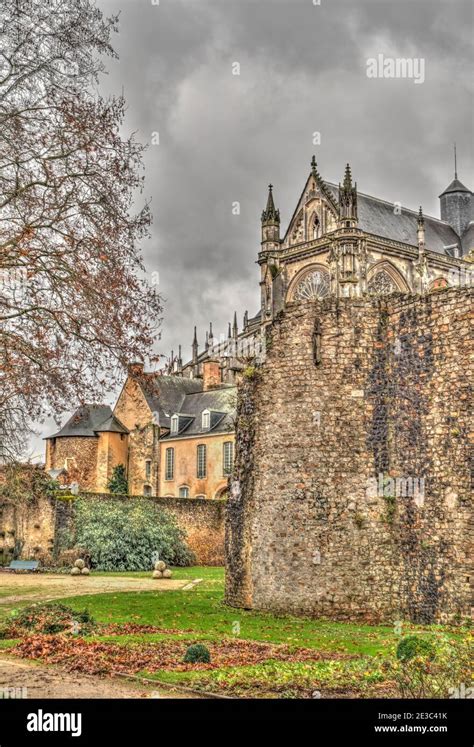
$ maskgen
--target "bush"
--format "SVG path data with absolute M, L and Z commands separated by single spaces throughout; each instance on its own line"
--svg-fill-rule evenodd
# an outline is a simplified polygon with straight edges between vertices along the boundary
M 391 668 L 399 688 L 401 697 L 406 698 L 445 698 L 462 697 L 462 691 L 470 686 L 472 674 L 472 645 L 469 639 L 440 636 L 435 651 L 433 646 L 418 648 L 417 654 L 411 655 L 415 647 L 412 643 L 408 648 L 408 658 L 401 659 L 397 652 L 398 661 Z M 402 647 L 402 655 L 405 655 Z
M 184 532 L 178 527 L 172 514 L 157 507 L 155 503 L 147 499 L 103 499 L 79 498 L 76 502 L 76 545 L 86 550 L 91 568 L 106 571 L 117 571 L 150 570 L 153 564 L 153 559 L 155 552 L 168 565 L 182 566 L 191 565 L 194 561 L 194 555 L 186 545 Z
M 408 636 L 400 641 L 397 647 L 396 655 L 401 662 L 405 662 L 417 657 L 422 657 L 430 660 L 434 659 L 436 653 L 434 647 L 430 641 L 416 636 Z
M 82 633 L 89 632 L 95 628 L 96 623 L 87 610 L 80 612 L 60 603 L 47 603 L 32 606 L 25 609 L 10 618 L 0 631 L 0 638 L 10 638 L 19 637 L 28 633 L 54 634 L 62 632 L 73 632 L 76 625 Z
M 199 644 L 194 644 L 188 647 L 184 657 L 184 663 L 210 663 L 211 659 L 209 649 L 205 645 L 198 643 Z

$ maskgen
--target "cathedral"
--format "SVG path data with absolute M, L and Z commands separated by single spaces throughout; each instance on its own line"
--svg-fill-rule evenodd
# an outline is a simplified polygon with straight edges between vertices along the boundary
M 309 175 L 283 238 L 280 234 L 280 214 L 275 205 L 272 185 L 261 219 L 261 247 L 257 257 L 260 268 L 261 307 L 253 318 L 246 313 L 240 331 L 235 313 L 226 338 L 216 339 L 211 326 L 200 352 L 195 327 L 191 360 L 184 365 L 180 349 L 164 371 L 145 373 L 142 363 L 131 363 L 123 389 L 113 409 L 104 405 L 85 405 L 75 413 L 59 432 L 47 437 L 46 468 L 55 478 L 62 474 L 87 491 L 106 492 L 115 466 L 124 465 L 130 494 L 184 498 L 224 498 L 232 471 L 235 434 L 236 386 L 246 367 L 263 360 L 265 352 L 265 329 L 287 305 L 303 300 L 403 293 L 423 295 L 453 286 L 471 284 L 474 248 L 473 195 L 456 177 L 440 196 L 440 219 L 423 215 L 421 207 L 418 212 L 360 193 L 347 165 L 342 185 L 323 181 L 313 156 Z
M 192 378 L 201 377 L 203 362 L 210 359 L 219 361 L 223 382 L 235 383 L 245 360 L 263 355 L 262 330 L 273 321 L 286 304 L 302 300 L 321 299 L 327 296 L 352 297 L 398 293 L 424 294 L 450 287 L 472 284 L 474 249 L 474 194 L 458 180 L 456 165 L 453 180 L 440 195 L 440 219 L 424 215 L 421 207 L 416 211 L 359 192 L 348 163 L 342 183 L 338 185 L 322 180 L 313 155 L 310 171 L 285 233 L 281 236 L 280 214 L 274 203 L 273 185 L 269 185 L 268 199 L 261 217 L 261 246 L 259 254 L 261 300 L 259 312 L 251 319 L 245 312 L 242 330 L 238 330 L 236 315 L 225 339 L 215 340 L 211 327 L 207 334 L 204 349 L 199 353 L 195 331 L 192 360 L 183 366 L 181 355 L 171 356 L 169 372 Z

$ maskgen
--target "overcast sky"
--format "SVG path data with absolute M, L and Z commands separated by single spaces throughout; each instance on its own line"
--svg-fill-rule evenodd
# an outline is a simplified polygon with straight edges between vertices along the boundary
M 125 126 L 149 145 L 146 155 L 146 196 L 150 198 L 154 221 L 151 239 L 142 246 L 148 273 L 158 272 L 165 311 L 158 351 L 167 354 L 181 342 L 185 360 L 189 357 L 194 324 L 201 346 L 211 320 L 216 334 L 224 333 L 235 309 L 240 323 L 246 308 L 251 316 L 258 310 L 259 296 L 257 255 L 260 238 L 260 214 L 265 204 L 268 183 L 272 181 L 284 231 L 309 173 L 311 155 L 315 153 L 322 178 L 340 182 L 348 160 L 361 191 L 416 209 L 422 203 L 425 213 L 439 217 L 439 194 L 453 178 L 452 142 L 457 141 L 459 179 L 473 189 L 472 2 L 461 0 L 321 0 L 319 5 L 307 0 L 141 0 L 99 0 L 106 16 L 120 11 L 120 31 L 113 42 L 120 59 L 107 61 L 109 74 L 102 82 L 102 92 L 124 93 L 129 106 Z M 367 59 L 378 56 L 424 58 L 425 80 L 421 85 L 410 79 L 367 78 Z M 38 456 L 43 448 L 39 439 L 32 446 Z M 321 144 L 313 145 L 314 132 L 320 132 Z M 240 216 L 232 212 L 234 202 L 240 202 Z

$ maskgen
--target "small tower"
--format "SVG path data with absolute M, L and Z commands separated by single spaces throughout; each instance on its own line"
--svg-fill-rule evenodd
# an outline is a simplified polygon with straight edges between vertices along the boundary
M 346 166 L 343 184 L 339 184 L 339 227 L 349 228 L 353 228 L 357 226 L 358 219 L 357 214 L 357 184 L 352 185 L 352 178 L 350 166 L 348 163 Z
M 261 240 L 262 251 L 266 251 L 278 249 L 280 244 L 280 215 L 279 210 L 275 209 L 272 190 L 274 186 L 270 184 L 266 207 L 261 216 L 262 232 L 262 242 Z
M 183 370 L 182 353 L 182 349 L 180 344 L 178 348 L 177 367 L 177 372 L 180 376 L 181 375 Z
M 443 192 L 439 197 L 440 201 L 440 209 L 441 219 L 449 224 L 460 238 L 468 226 L 471 219 L 471 212 L 473 193 L 459 181 L 457 170 L 457 161 L 456 146 L 454 146 L 454 179 Z

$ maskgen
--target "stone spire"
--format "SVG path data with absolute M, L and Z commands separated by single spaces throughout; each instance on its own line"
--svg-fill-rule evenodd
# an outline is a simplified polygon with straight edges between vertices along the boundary
M 273 185 L 270 184 L 266 207 L 261 216 L 262 231 L 261 235 L 262 239 L 261 243 L 263 251 L 275 249 L 279 248 L 280 240 L 280 215 L 279 210 L 275 208 L 273 197 Z
M 269 190 L 266 207 L 262 214 L 261 218 L 262 224 L 273 223 L 280 224 L 280 217 L 279 210 L 275 208 L 273 197 L 273 185 L 269 183 Z
M 197 329 L 195 325 L 194 330 L 194 336 L 192 344 L 192 363 L 195 364 L 197 363 L 198 355 L 198 348 L 197 333 Z
M 207 341 L 208 341 L 208 348 L 210 348 L 212 349 L 214 343 L 214 339 L 212 326 L 212 322 L 210 322 L 209 333 Z
M 425 223 L 421 205 L 418 212 L 417 226 L 418 258 L 414 263 L 415 270 L 419 277 L 418 282 L 418 287 L 419 293 L 423 295 L 427 290 L 429 281 L 429 277 L 425 244 Z
M 177 366 L 177 372 L 181 374 L 182 372 L 183 365 L 182 360 L 182 349 L 180 344 L 178 349 Z
M 237 313 L 235 310 L 234 315 L 232 332 L 232 335 L 234 339 L 237 339 L 238 333 Z
M 422 206 L 420 206 L 419 209 L 417 224 L 417 239 L 418 243 L 419 253 L 425 252 L 425 225 L 424 218 L 422 210 Z
M 339 221 L 342 227 L 355 227 L 357 223 L 357 183 L 352 184 L 352 177 L 350 165 L 348 163 L 346 166 L 342 187 L 339 183 Z

